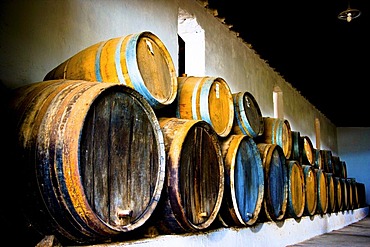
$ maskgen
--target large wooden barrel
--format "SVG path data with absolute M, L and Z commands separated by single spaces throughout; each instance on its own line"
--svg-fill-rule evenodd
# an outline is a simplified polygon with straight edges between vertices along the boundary
M 317 208 L 316 212 L 320 214 L 324 214 L 327 212 L 328 206 L 328 194 L 327 177 L 326 173 L 321 169 L 315 169 L 316 176 L 317 182 Z
M 334 173 L 334 170 L 332 162 L 332 152 L 331 150 L 327 150 L 323 149 L 324 150 L 320 150 L 321 154 L 321 156 L 323 159 L 323 171 L 329 173 Z
M 247 135 L 254 138 L 263 134 L 264 128 L 264 124 L 262 114 L 258 104 L 255 98 L 250 92 L 245 91 L 243 92 L 233 93 L 234 113 L 234 119 L 232 132 L 236 134 L 242 134 Z
M 286 213 L 288 194 L 288 185 L 286 159 L 282 149 L 279 145 L 275 144 L 262 143 L 258 143 L 257 145 L 262 159 L 262 163 L 264 167 L 264 174 L 265 182 L 263 208 L 262 212 L 260 213 L 261 217 L 260 216 L 261 221 L 268 220 L 274 221 L 278 221 L 283 219 Z
M 164 135 L 166 151 L 166 166 L 167 164 L 165 183 L 161 200 L 157 208 L 150 221 L 156 227 L 160 233 L 169 234 L 178 233 L 195 232 L 208 229 L 217 217 L 222 201 L 224 190 L 224 165 L 221 148 L 217 134 L 213 129 L 210 124 L 202 120 L 183 119 L 175 118 L 159 118 L 160 125 Z
M 359 208 L 359 201 L 358 190 L 356 180 L 356 178 L 346 178 L 350 180 L 350 183 L 352 187 L 352 209 L 356 209 Z
M 220 137 L 225 137 L 230 134 L 233 126 L 234 116 L 234 108 L 232 94 L 227 82 L 223 78 L 217 77 L 211 77 L 207 76 L 203 77 L 198 77 L 191 76 L 187 77 L 178 77 L 178 101 L 176 114 L 178 118 L 199 120 L 203 120 L 209 123 Z
M 72 243 L 85 243 L 108 240 L 126 232 L 131 231 L 143 225 L 151 215 L 155 208 L 162 192 L 165 174 L 165 149 L 163 135 L 158 121 L 151 107 L 143 97 L 133 89 L 121 84 L 103 83 L 74 80 L 53 80 L 31 84 L 16 90 L 11 105 L 14 115 L 14 123 L 18 163 L 19 181 L 22 185 L 21 202 L 28 221 L 46 235 L 56 235 L 61 242 Z
M 44 80 L 61 79 L 77 79 L 90 81 L 120 83 L 126 85 L 135 89 L 144 96 L 149 103 L 154 109 L 158 109 L 170 104 L 174 101 L 177 95 L 177 80 L 176 71 L 171 57 L 163 42 L 153 33 L 146 31 L 128 35 L 123 37 L 119 37 L 100 42 L 82 50 L 59 65 L 52 70 L 45 76 Z
M 345 209 L 349 210 L 352 210 L 354 208 L 353 197 L 353 192 L 354 194 L 351 178 L 347 178 L 345 179 L 344 180 L 346 185 L 347 191 L 347 208 Z
M 225 186 L 223 200 L 219 215 L 222 223 L 226 226 L 240 226 L 251 225 L 255 223 L 261 210 L 264 193 L 264 172 L 262 162 L 257 145 L 252 138 L 246 135 L 230 135 L 226 140 L 222 141 L 222 151 L 224 159 L 225 169 Z
M 366 188 L 364 183 L 356 182 L 357 189 L 358 193 L 358 203 L 360 208 L 365 207 L 367 206 L 366 201 Z
M 327 211 L 328 213 L 332 213 L 336 211 L 336 188 L 334 182 L 334 175 L 331 173 L 326 173 L 327 177 L 327 182 L 328 200 L 328 207 Z
M 304 177 L 305 185 L 305 207 L 304 214 L 308 216 L 313 216 L 316 212 L 318 198 L 317 197 L 317 184 L 316 173 L 313 167 L 309 165 L 302 165 Z
M 315 154 L 313 145 L 310 138 L 307 136 L 301 136 L 302 142 L 302 164 L 304 164 L 314 166 L 315 158 Z
M 281 147 L 286 159 L 290 159 L 292 148 L 292 137 L 290 124 L 288 120 L 284 119 L 267 117 L 263 117 L 264 123 L 264 131 L 262 136 L 256 138 L 257 142 L 264 143 L 275 144 Z
M 302 167 L 297 160 L 287 160 L 288 178 L 288 198 L 287 211 L 287 215 L 296 219 L 300 218 L 304 214 L 305 199 L 305 195 L 304 176 Z

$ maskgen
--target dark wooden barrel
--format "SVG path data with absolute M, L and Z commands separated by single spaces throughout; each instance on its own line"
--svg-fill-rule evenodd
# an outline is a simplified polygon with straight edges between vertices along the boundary
M 225 169 L 225 186 L 223 200 L 219 215 L 222 223 L 226 226 L 240 226 L 251 225 L 255 223 L 261 210 L 264 194 L 264 172 L 262 162 L 257 145 L 252 138 L 246 135 L 230 135 L 226 140 L 222 141 L 222 151 L 224 159 Z
M 97 43 L 79 52 L 56 67 L 45 76 L 44 80 L 61 79 L 77 79 L 89 81 L 121 83 L 135 89 L 144 96 L 151 106 L 156 109 L 161 108 L 170 104 L 174 101 L 177 95 L 177 80 L 176 71 L 171 57 L 163 42 L 153 33 L 145 31 L 111 39 Z
M 317 184 L 316 173 L 313 167 L 309 165 L 302 165 L 304 177 L 305 185 L 305 207 L 304 214 L 308 216 L 313 216 L 316 212 L 318 198 L 317 197 L 317 193 L 318 189 Z
M 151 215 L 155 208 L 162 192 L 165 174 L 165 149 L 163 135 L 158 121 L 151 107 L 143 97 L 133 89 L 121 84 L 91 82 L 76 80 L 51 80 L 32 84 L 16 90 L 11 106 L 14 112 L 19 170 L 25 171 L 20 180 L 24 183 L 21 195 L 25 214 L 29 222 L 46 235 L 55 234 L 61 242 L 86 243 L 108 240 L 125 232 L 131 231 L 143 225 Z
M 263 134 L 264 128 L 264 124 L 262 114 L 258 104 L 256 100 L 252 94 L 248 91 L 233 93 L 234 113 L 234 119 L 232 132 L 236 134 L 242 134 L 247 135 L 254 138 Z
M 209 123 L 220 137 L 225 137 L 230 134 L 233 126 L 234 116 L 234 108 L 232 94 L 228 84 L 223 78 L 206 76 L 204 77 L 198 77 L 191 76 L 187 77 L 178 77 L 178 98 L 176 114 L 178 118 L 199 120 L 203 120 Z
M 267 117 L 263 117 L 264 123 L 264 131 L 262 135 L 256 138 L 256 142 L 261 143 L 276 144 L 282 148 L 286 159 L 290 159 L 292 148 L 292 137 L 290 124 L 288 120 L 284 119 Z
M 347 178 L 347 169 L 346 162 L 344 160 L 340 160 L 342 170 L 341 168 L 341 177 L 343 178 Z
M 264 167 L 264 175 L 265 181 L 263 209 L 261 213 L 260 212 L 261 218 L 260 216 L 261 221 L 268 220 L 274 221 L 278 221 L 283 219 L 286 213 L 288 194 L 288 182 L 286 160 L 283 150 L 279 145 L 275 144 L 262 143 L 258 143 L 257 145 L 262 159 L 262 163 Z
M 160 202 L 150 221 L 156 227 L 160 233 L 169 234 L 178 233 L 195 232 L 208 229 L 217 217 L 222 201 L 224 190 L 224 165 L 221 148 L 217 134 L 210 124 L 202 120 L 198 120 L 174 118 L 159 118 L 160 125 L 164 135 L 166 150 L 166 173 L 165 184 Z
M 328 213 L 332 213 L 336 211 L 336 188 L 334 182 L 334 175 L 331 173 L 326 173 L 327 177 L 327 182 L 328 200 L 328 207 L 327 211 Z
M 324 214 L 327 212 L 328 206 L 328 194 L 327 177 L 326 172 L 325 172 L 321 169 L 315 169 L 316 176 L 317 182 L 317 208 L 316 212 L 320 214 Z
M 354 192 L 352 184 L 351 178 L 347 178 L 346 177 L 345 182 L 347 189 L 347 208 L 345 209 L 349 210 L 353 210 L 354 209 L 353 194 Z
M 366 201 L 366 188 L 364 183 L 356 182 L 356 185 L 358 193 L 358 199 L 359 197 L 358 203 L 360 208 L 365 207 L 367 206 Z
M 302 164 L 302 151 L 301 136 L 299 131 L 291 131 L 292 137 L 292 149 L 290 158 L 291 160 L 295 160 Z
M 304 176 L 302 167 L 297 160 L 287 160 L 288 178 L 288 194 L 287 215 L 297 219 L 301 217 L 304 213 L 305 199 L 305 195 Z
M 313 145 L 310 138 L 307 136 L 301 136 L 302 142 L 302 164 L 304 164 L 314 166 L 315 158 L 315 154 Z
M 331 160 L 332 158 L 333 174 L 335 174 L 335 176 L 339 177 L 343 177 L 342 171 L 343 167 L 342 169 L 342 163 L 340 161 L 340 157 L 338 156 L 332 155 Z

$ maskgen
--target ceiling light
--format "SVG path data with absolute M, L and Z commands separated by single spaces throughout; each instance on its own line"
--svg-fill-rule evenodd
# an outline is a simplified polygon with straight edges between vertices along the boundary
M 348 8 L 344 11 L 343 11 L 338 15 L 338 19 L 343 20 L 347 20 L 345 21 L 350 22 L 351 20 L 356 18 L 360 16 L 361 15 L 361 11 L 357 9 L 351 9 L 348 3 Z

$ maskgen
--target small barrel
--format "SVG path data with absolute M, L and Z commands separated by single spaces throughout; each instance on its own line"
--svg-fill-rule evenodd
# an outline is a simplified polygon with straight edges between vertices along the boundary
M 257 145 L 262 159 L 262 163 L 264 167 L 264 176 L 265 180 L 264 197 L 263 208 L 261 216 L 261 221 L 265 220 L 278 221 L 283 219 L 285 215 L 287 206 L 288 192 L 287 169 L 285 162 L 286 162 L 285 156 L 282 149 L 279 145 L 273 144 L 262 143 L 258 143 Z
M 262 114 L 258 104 L 255 98 L 250 92 L 245 91 L 243 92 L 233 93 L 234 112 L 233 133 L 238 134 L 242 134 L 247 135 L 254 138 L 263 134 L 264 128 L 264 124 Z
M 302 167 L 297 160 L 293 160 L 287 161 L 288 175 L 288 198 L 287 211 L 287 215 L 296 219 L 300 218 L 304 214 L 305 199 L 305 195 L 304 176 Z
M 106 240 L 128 231 L 132 231 L 145 223 L 153 212 L 161 195 L 165 173 L 165 149 L 163 135 L 158 121 L 151 107 L 143 97 L 133 89 L 121 84 L 103 83 L 74 80 L 53 80 L 33 84 L 17 90 L 16 95 L 24 95 L 15 99 L 14 109 L 17 120 L 16 131 L 18 138 L 17 150 L 21 152 L 20 166 L 25 172 L 23 198 L 27 206 L 26 213 L 31 225 L 38 226 L 45 235 L 55 234 L 62 243 L 90 243 Z
M 315 154 L 313 146 L 311 140 L 308 136 L 301 136 L 302 142 L 302 164 L 304 164 L 313 166 L 315 161 Z
M 89 81 L 118 83 L 126 85 L 133 88 L 143 95 L 144 97 L 154 109 L 159 109 L 172 103 L 175 99 L 177 95 L 177 80 L 176 71 L 171 57 L 163 42 L 154 34 L 145 30 L 144 32 L 136 33 L 121 37 L 114 38 L 100 42 L 82 50 L 59 65 L 52 70 L 45 76 L 44 80 L 63 79 L 84 80 Z
M 165 183 L 161 200 L 155 213 L 151 218 L 150 222 L 157 228 L 158 232 L 166 234 L 194 232 L 205 230 L 212 224 L 217 217 L 221 205 L 224 192 L 224 165 L 221 148 L 217 135 L 210 124 L 202 120 L 183 119 L 175 118 L 159 118 L 160 125 L 164 135 L 166 150 L 166 166 L 167 164 Z
M 176 115 L 178 118 L 199 120 L 203 120 L 209 123 L 220 137 L 226 137 L 232 130 L 234 118 L 234 108 L 231 90 L 225 80 L 219 77 L 211 77 L 207 76 L 203 77 L 196 77 L 191 76 L 187 77 L 178 77 L 178 100 Z
M 264 123 L 264 131 L 262 136 L 256 138 L 257 143 L 262 143 L 275 144 L 281 147 L 286 159 L 290 159 L 292 147 L 292 137 L 290 124 L 288 120 L 284 119 L 267 117 L 263 117 Z
M 336 211 L 336 190 L 334 182 L 334 175 L 331 173 L 326 173 L 327 177 L 327 182 L 328 200 L 328 208 L 327 212 L 330 213 L 332 213 Z
M 316 173 L 313 167 L 309 165 L 302 165 L 304 175 L 305 187 L 305 194 L 306 192 L 305 199 L 305 207 L 304 214 L 308 216 L 313 216 L 316 212 L 318 198 L 317 197 L 317 184 Z
M 291 160 L 295 160 L 298 161 L 302 166 L 302 148 L 300 132 L 298 131 L 291 131 L 292 137 L 292 149 L 290 158 Z
M 264 193 L 264 172 L 262 162 L 257 145 L 252 138 L 246 135 L 230 135 L 227 139 L 222 142 L 222 151 L 224 159 L 225 169 L 225 186 L 223 200 L 219 215 L 222 223 L 226 226 L 240 226 L 251 225 L 255 223 L 261 210 Z
M 324 214 L 327 212 L 328 206 L 328 195 L 327 178 L 326 173 L 321 169 L 315 169 L 316 176 L 317 182 L 317 208 L 316 212 L 320 214 Z

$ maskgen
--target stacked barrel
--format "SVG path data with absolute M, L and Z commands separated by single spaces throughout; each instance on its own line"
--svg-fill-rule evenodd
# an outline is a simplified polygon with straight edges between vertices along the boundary
M 309 137 L 292 130 L 287 119 L 264 117 L 254 96 L 248 91 L 232 93 L 227 81 L 217 76 L 177 76 L 167 49 L 157 36 L 148 31 L 100 42 L 81 51 L 47 73 L 44 80 L 15 90 L 9 101 L 11 138 L 10 145 L 17 153 L 17 162 L 25 171 L 21 178 L 27 194 L 19 200 L 27 222 L 44 235 L 54 234 L 65 244 L 106 242 L 129 238 L 125 233 L 131 232 L 131 236 L 148 236 L 152 228 L 156 234 L 173 234 L 204 231 L 214 227 L 244 227 L 267 221 L 281 221 L 290 217 L 297 218 L 354 209 L 364 205 L 361 195 L 365 189 L 353 178 L 347 178 L 345 162 L 332 155 L 330 150 L 315 150 Z

